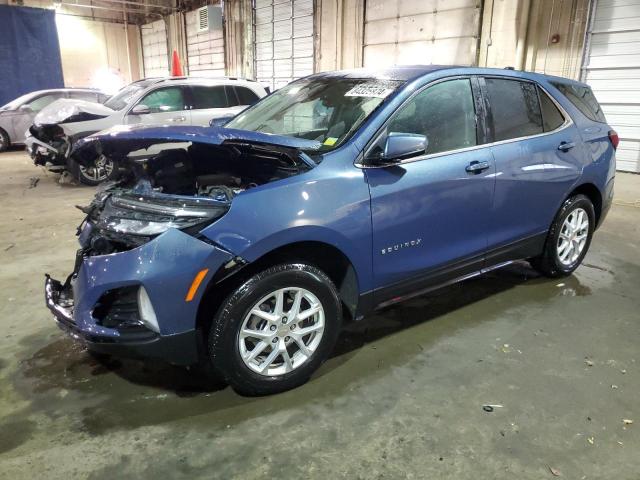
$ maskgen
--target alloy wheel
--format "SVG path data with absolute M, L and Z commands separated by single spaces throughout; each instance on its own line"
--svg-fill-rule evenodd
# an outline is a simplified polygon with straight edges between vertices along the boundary
M 570 212 L 563 224 L 559 234 L 556 248 L 558 259 L 563 265 L 567 266 L 571 265 L 577 261 L 584 249 L 589 235 L 589 217 L 586 211 L 582 208 L 577 208 Z
M 94 166 L 89 168 L 82 166 L 79 167 L 81 174 L 86 178 L 94 182 L 101 182 L 108 178 L 111 174 L 113 170 L 114 166 L 113 160 L 109 159 L 103 155 L 99 155 L 101 156 L 94 162 Z
M 298 368 L 309 360 L 321 342 L 325 326 L 325 318 L 323 306 L 316 296 L 307 289 L 295 287 L 286 287 L 274 291 L 265 296 L 254 305 L 244 319 L 238 337 L 240 355 L 245 365 L 253 371 L 263 376 L 274 376 L 288 373 Z

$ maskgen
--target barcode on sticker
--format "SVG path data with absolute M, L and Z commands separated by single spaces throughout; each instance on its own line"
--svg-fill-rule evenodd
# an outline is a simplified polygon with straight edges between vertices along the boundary
M 384 85 L 376 84 L 363 84 L 356 86 L 344 94 L 349 97 L 369 97 L 384 98 L 390 94 L 393 90 Z

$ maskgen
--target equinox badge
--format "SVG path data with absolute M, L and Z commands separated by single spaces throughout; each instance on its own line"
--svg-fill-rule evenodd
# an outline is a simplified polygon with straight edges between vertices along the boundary
M 420 246 L 421 242 L 421 238 L 418 239 L 407 241 L 403 243 L 393 245 L 388 247 L 382 248 L 381 254 L 384 255 L 398 251 L 407 248 Z

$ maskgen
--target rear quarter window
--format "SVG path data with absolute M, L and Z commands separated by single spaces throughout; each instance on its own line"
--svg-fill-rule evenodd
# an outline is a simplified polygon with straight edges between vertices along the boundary
M 551 82 L 553 86 L 559 90 L 576 108 L 588 118 L 594 121 L 606 123 L 606 119 L 599 104 L 594 95 L 590 87 L 572 84 L 567 84 L 559 82 Z

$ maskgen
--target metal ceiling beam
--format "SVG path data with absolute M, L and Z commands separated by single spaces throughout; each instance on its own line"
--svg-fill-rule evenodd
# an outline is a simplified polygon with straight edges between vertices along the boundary
M 68 7 L 88 8 L 92 9 L 103 10 L 120 13 L 122 13 L 122 10 L 109 7 L 100 6 L 94 5 L 90 5 L 68 2 L 55 2 Z M 147 12 L 144 10 L 130 9 L 126 9 L 125 12 L 127 13 L 144 15 L 149 16 L 154 16 L 162 18 L 161 14 L 153 12 Z

